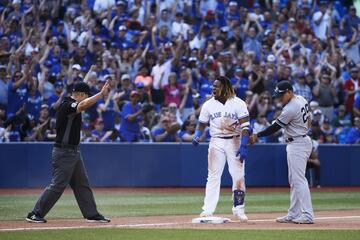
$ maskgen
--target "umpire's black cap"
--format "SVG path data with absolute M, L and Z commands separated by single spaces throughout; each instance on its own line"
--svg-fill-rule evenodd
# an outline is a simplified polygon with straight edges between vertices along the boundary
M 88 96 L 92 95 L 90 93 L 90 88 L 88 84 L 84 82 L 79 82 L 75 84 L 73 88 L 73 92 L 82 92 L 88 95 Z
M 292 84 L 288 81 L 282 81 L 278 83 L 277 83 L 276 87 L 274 91 L 273 97 L 276 98 L 281 96 L 287 92 L 288 91 L 293 91 L 293 89 Z

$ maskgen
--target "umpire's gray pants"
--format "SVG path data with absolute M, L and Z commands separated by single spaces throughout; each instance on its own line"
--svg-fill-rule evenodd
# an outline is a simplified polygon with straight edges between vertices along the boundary
M 93 194 L 90 188 L 87 175 L 79 148 L 75 149 L 61 148 L 54 147 L 52 153 L 52 179 L 50 184 L 41 195 L 34 208 L 33 211 L 40 216 L 43 217 L 48 213 L 60 197 L 69 183 L 73 190 L 74 194 L 83 216 L 86 218 L 92 217 L 98 214 Z

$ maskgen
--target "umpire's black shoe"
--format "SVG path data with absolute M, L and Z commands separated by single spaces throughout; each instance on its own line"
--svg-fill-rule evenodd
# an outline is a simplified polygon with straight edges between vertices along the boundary
M 27 215 L 26 220 L 27 222 L 38 223 L 46 223 L 47 221 L 42 217 L 38 215 L 33 212 L 31 212 Z
M 109 223 L 111 220 L 107 218 L 100 214 L 96 215 L 92 217 L 87 218 L 86 221 L 90 223 Z

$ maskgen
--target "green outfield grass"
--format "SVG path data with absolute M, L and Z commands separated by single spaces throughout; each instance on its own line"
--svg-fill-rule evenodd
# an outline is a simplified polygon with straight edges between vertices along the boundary
M 190 193 L 186 192 L 180 193 L 95 193 L 95 196 L 98 206 L 100 212 L 109 217 L 138 216 L 161 215 L 175 215 L 198 214 L 201 210 L 203 198 L 203 192 L 195 193 Z M 316 192 L 311 194 L 315 211 L 324 210 L 360 209 L 360 192 Z M 285 192 L 280 192 L 270 193 L 248 193 L 246 197 L 246 210 L 248 213 L 261 212 L 286 212 L 289 205 L 289 193 Z M 22 220 L 34 205 L 39 195 L 32 194 L 12 195 L 0 195 L 0 220 Z M 66 193 L 60 199 L 47 216 L 47 219 L 58 218 L 82 218 L 81 214 L 74 197 L 72 193 Z M 232 203 L 231 194 L 227 193 L 222 193 L 216 213 L 231 213 L 231 207 Z
M 36 231 L 0 233 L 0 239 L 6 240 L 19 239 L 33 240 L 37 239 L 41 240 L 46 239 L 67 240 L 71 239 L 82 240 L 97 240 L 101 239 L 112 240 L 135 240 L 133 239 L 142 240 L 179 240 L 177 239 L 196 240 L 202 239 L 211 240 L 217 240 L 221 239 L 228 240 L 244 240 L 248 239 L 255 240 L 273 239 L 280 240 L 315 240 L 337 240 L 341 239 L 352 240 L 358 240 L 360 236 L 360 231 L 352 231 L 348 230 L 344 231 L 334 230 L 314 230 L 310 231 L 306 230 L 301 231 L 291 230 L 284 231 L 266 230 L 189 230 L 188 229 L 180 230 L 148 229 L 80 229 L 78 230 L 68 230 Z
M 0 232 L 0 240 L 23 239 L 29 240 L 36 239 L 50 239 L 59 240 L 78 239 L 95 240 L 104 239 L 108 240 L 117 239 L 124 240 L 128 239 L 151 240 L 203 239 L 212 240 L 224 239 L 228 240 L 235 239 L 248 239 L 255 240 L 259 239 L 294 240 L 300 239 L 333 240 L 343 239 L 356 240 L 360 239 L 360 231 L 338 230 L 301 230 L 297 231 L 291 230 L 217 230 L 194 230 L 184 229 L 180 230 L 150 229 L 112 229 L 94 228 L 90 229 L 25 231 L 13 232 Z M 199 214 L 203 199 L 203 191 L 196 193 L 185 192 L 180 193 L 101 193 L 94 191 L 99 210 L 105 215 L 111 217 L 138 216 Z M 317 192 L 311 194 L 315 210 L 360 209 L 360 192 Z M 267 193 L 248 193 L 246 197 L 247 213 L 259 212 L 286 212 L 289 204 L 289 192 L 279 192 Z M 19 220 L 23 220 L 28 211 L 30 211 L 38 198 L 38 194 L 3 195 L 3 193 L 0 197 L 0 220 Z M 72 193 L 65 193 L 48 215 L 47 219 L 60 218 L 82 218 L 74 197 Z M 231 213 L 232 198 L 229 192 L 222 192 L 218 207 L 218 213 Z

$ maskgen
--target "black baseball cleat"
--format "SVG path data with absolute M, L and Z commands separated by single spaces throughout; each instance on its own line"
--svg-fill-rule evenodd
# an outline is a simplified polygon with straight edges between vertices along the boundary
M 96 215 L 92 217 L 87 218 L 86 221 L 90 223 L 109 223 L 111 220 L 107 218 L 100 214 Z
M 31 212 L 27 215 L 26 220 L 27 222 L 36 223 L 46 223 L 47 221 L 42 217 L 38 215 L 33 212 Z

